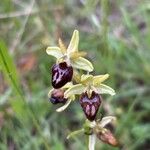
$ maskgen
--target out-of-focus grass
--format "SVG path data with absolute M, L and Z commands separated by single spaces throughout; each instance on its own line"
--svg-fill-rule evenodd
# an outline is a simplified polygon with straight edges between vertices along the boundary
M 115 149 L 132 150 L 146 150 L 150 149 L 149 139 L 150 141 L 150 121 L 149 117 L 150 111 L 150 105 L 149 101 L 150 97 L 150 47 L 149 43 L 150 39 L 150 2 L 146 0 L 141 1 L 137 0 L 129 1 L 109 1 L 108 5 L 101 1 L 96 0 L 92 1 L 88 0 L 76 1 L 71 0 L 66 1 L 56 0 L 58 1 L 44 0 L 33 1 L 25 0 L 4 0 L 0 6 L 0 34 L 1 38 L 7 47 L 5 48 L 1 45 L 0 50 L 6 54 L 8 48 L 8 58 L 6 57 L 6 62 L 10 68 L 10 72 L 16 83 L 20 86 L 19 90 L 23 93 L 21 98 L 14 90 L 14 84 L 5 79 L 9 78 L 7 70 L 5 73 L 2 71 L 4 62 L 1 57 L 0 91 L 0 149 L 4 150 L 11 149 L 19 149 L 24 150 L 37 149 L 48 149 L 47 144 L 51 150 L 76 149 L 87 149 L 86 142 L 83 137 L 87 138 L 83 135 L 69 141 L 66 139 L 66 135 L 72 130 L 80 128 L 85 118 L 78 102 L 73 103 L 66 111 L 60 114 L 55 113 L 56 106 L 53 106 L 48 102 L 47 93 L 50 88 L 50 66 L 54 63 L 54 59 L 46 55 L 45 50 L 48 45 L 56 45 L 59 35 L 63 38 L 67 45 L 74 29 L 80 30 L 80 49 L 88 52 L 88 57 L 93 63 L 95 67 L 95 74 L 99 74 L 110 73 L 110 79 L 106 82 L 115 89 L 117 94 L 113 97 L 105 96 L 103 102 L 104 108 L 101 108 L 100 112 L 103 111 L 104 115 L 110 114 L 117 116 L 118 120 L 116 128 L 116 134 L 121 144 L 121 148 Z M 97 141 L 96 149 L 108 150 L 113 148 Z M 24 65 L 20 65 L 25 56 Z M 22 96 L 25 101 L 25 107 L 22 101 Z M 18 74 L 19 78 L 14 75 Z

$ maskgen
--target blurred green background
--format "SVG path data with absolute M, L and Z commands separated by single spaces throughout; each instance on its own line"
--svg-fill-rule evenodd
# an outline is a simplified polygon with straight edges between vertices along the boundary
M 92 61 L 95 68 L 94 74 L 99 74 L 110 73 L 110 78 L 106 83 L 116 90 L 116 96 L 103 96 L 103 106 L 100 110 L 104 115 L 113 115 L 117 116 L 118 120 L 114 131 L 121 144 L 120 148 L 113 148 L 109 145 L 105 145 L 97 140 L 96 149 L 107 150 L 119 149 L 126 150 L 150 150 L 150 0 L 69 0 L 2 0 L 0 3 L 0 93 L 0 150 L 87 150 L 86 136 L 82 135 L 68 141 L 65 136 L 71 131 L 80 128 L 84 122 L 85 117 L 78 102 L 73 102 L 67 110 L 59 114 L 54 111 L 58 106 L 53 106 L 48 99 L 47 94 L 51 87 L 51 75 L 50 68 L 55 61 L 55 59 L 47 55 L 45 51 L 47 46 L 53 46 L 58 44 L 58 37 L 61 37 L 67 46 L 73 31 L 75 29 L 80 30 L 80 40 L 79 49 L 88 52 L 87 58 Z

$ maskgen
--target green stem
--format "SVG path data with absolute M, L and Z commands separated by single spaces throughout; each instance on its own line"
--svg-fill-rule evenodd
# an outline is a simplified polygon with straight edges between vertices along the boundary
M 94 134 L 93 135 L 89 135 L 89 150 L 95 150 L 95 148 L 96 138 Z

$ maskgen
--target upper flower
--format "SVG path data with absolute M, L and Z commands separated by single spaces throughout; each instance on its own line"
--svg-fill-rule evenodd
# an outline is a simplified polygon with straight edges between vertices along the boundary
M 93 71 L 93 65 L 86 59 L 82 57 L 86 55 L 86 53 L 84 52 L 80 52 L 78 51 L 79 37 L 79 32 L 76 30 L 74 30 L 70 43 L 67 49 L 60 38 L 59 41 L 59 47 L 48 47 L 46 50 L 47 54 L 52 56 L 56 57 L 57 61 L 57 62 L 61 62 L 65 61 L 66 63 L 74 68 L 81 69 L 89 72 Z

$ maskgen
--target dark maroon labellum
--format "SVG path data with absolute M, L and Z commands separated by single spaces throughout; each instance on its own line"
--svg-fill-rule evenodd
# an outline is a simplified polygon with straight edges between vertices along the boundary
M 64 98 L 64 90 L 60 89 L 54 89 L 52 93 L 50 99 L 49 97 L 50 102 L 54 104 L 63 103 L 64 104 L 67 100 L 68 99 Z
M 101 98 L 98 94 L 93 91 L 90 98 L 88 96 L 87 92 L 83 93 L 82 94 L 80 98 L 80 103 L 83 110 L 88 120 L 89 119 L 91 121 L 93 121 L 95 118 L 98 110 L 101 103 Z
M 64 62 L 57 64 L 53 65 L 52 70 L 52 86 L 56 89 L 60 88 L 66 84 L 66 83 L 71 81 L 72 79 L 73 74 L 73 70 L 72 66 L 68 66 L 66 62 Z

